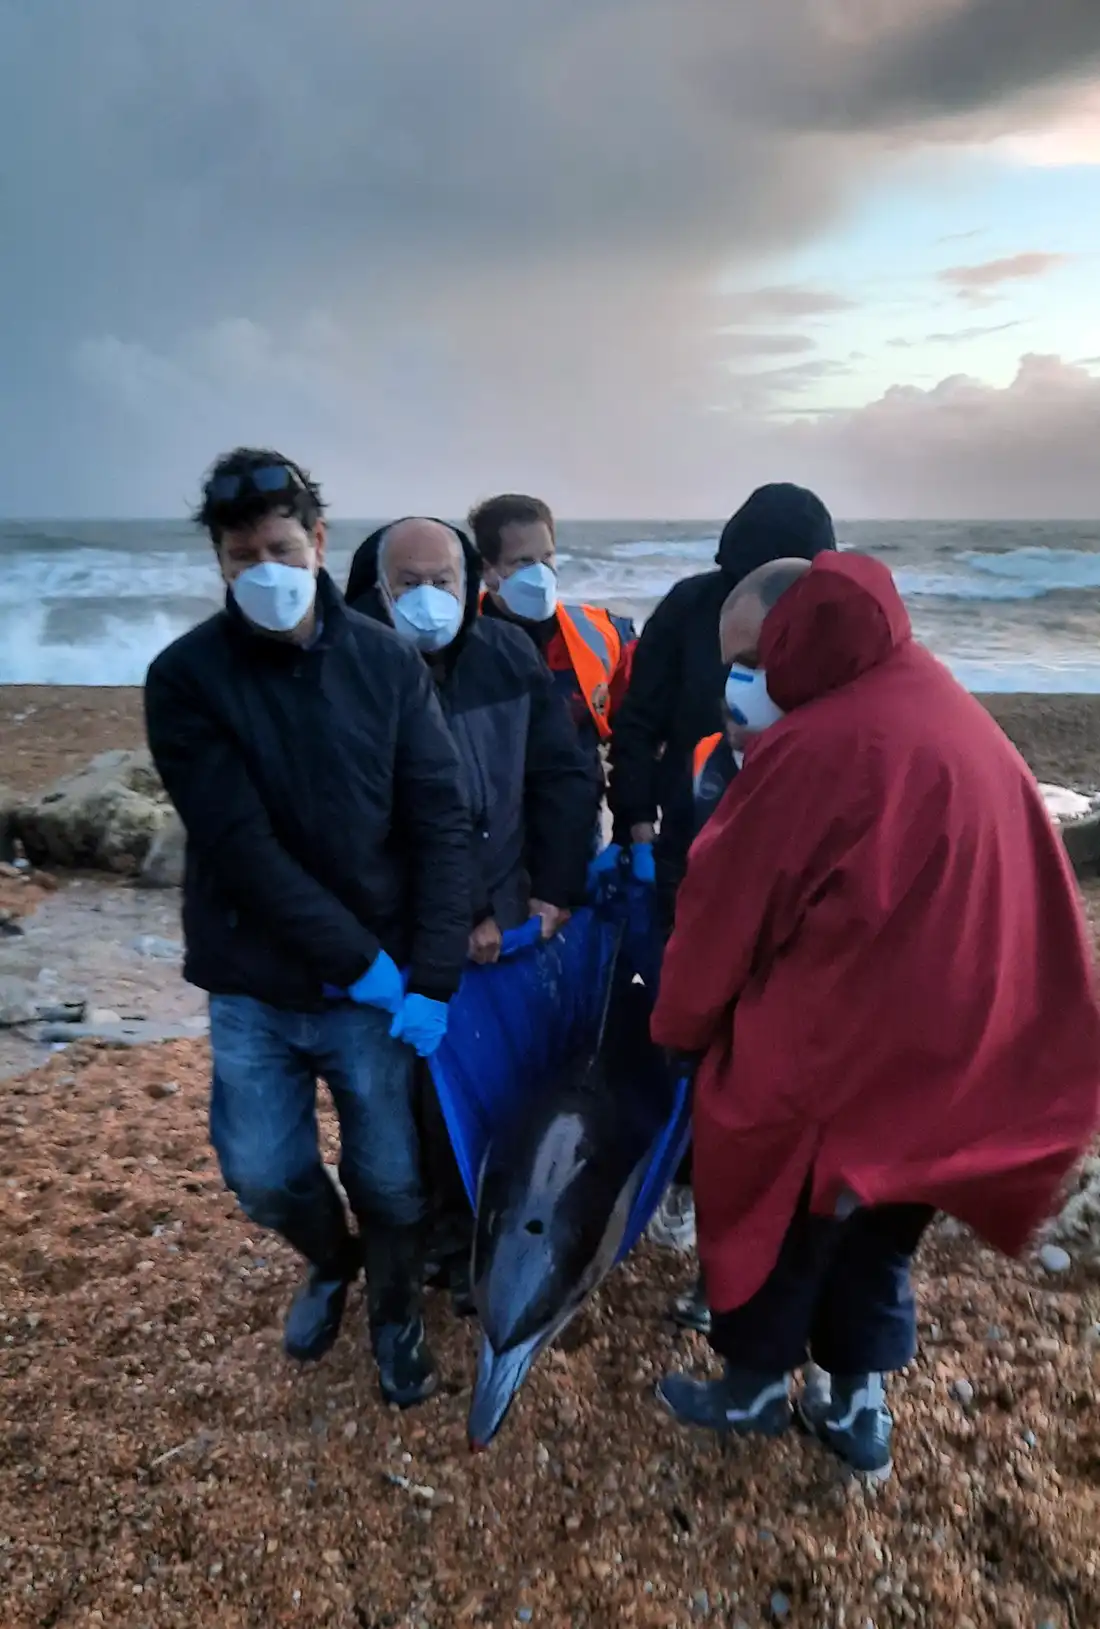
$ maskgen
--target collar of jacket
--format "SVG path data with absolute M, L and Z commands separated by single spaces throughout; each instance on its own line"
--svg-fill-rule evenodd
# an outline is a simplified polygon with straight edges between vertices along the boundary
M 345 603 L 335 584 L 323 567 L 317 575 L 316 605 L 321 621 L 321 632 L 317 642 L 307 647 L 289 641 L 268 636 L 248 623 L 230 590 L 226 589 L 225 610 L 231 632 L 235 637 L 247 643 L 250 652 L 267 660 L 284 662 L 330 649 L 346 636 L 348 626 Z
M 535 623 L 516 617 L 505 607 L 498 604 L 487 591 L 481 599 L 481 615 L 508 622 L 529 636 L 543 655 L 559 626 L 557 610 L 548 619 Z

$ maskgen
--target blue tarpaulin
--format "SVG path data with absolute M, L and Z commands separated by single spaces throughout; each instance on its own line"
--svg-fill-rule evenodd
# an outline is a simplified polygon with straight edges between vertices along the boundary
M 505 935 L 505 954 L 495 966 L 470 967 L 451 1006 L 447 1037 L 430 1066 L 465 1189 L 473 1205 L 485 1149 L 496 1128 L 515 1115 L 526 1095 L 533 1100 L 565 1061 L 595 1044 L 621 935 L 616 977 L 638 975 L 652 1001 L 659 971 L 660 943 L 652 917 L 652 889 L 630 883 L 619 890 L 612 906 L 588 907 L 575 913 L 554 940 L 539 943 L 537 922 Z M 619 1254 L 623 1258 L 641 1236 L 682 1157 L 690 1134 L 690 1079 L 674 1073 L 658 1049 L 647 1044 L 638 1080 L 631 1083 L 630 1117 L 641 1125 L 651 1149 L 646 1175 L 637 1194 Z

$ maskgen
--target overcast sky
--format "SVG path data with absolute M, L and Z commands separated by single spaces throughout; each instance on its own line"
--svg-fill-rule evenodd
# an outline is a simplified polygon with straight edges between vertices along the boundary
M 807 481 L 844 517 L 1098 517 L 1100 504 L 1100 0 L 309 0 L 196 0 L 152 7 L 147 0 L 0 0 L 0 311 L 0 515 L 180 516 L 212 457 L 235 442 L 274 444 L 314 469 L 339 515 L 461 511 L 500 487 L 537 490 L 564 516 L 723 516 L 762 479 Z

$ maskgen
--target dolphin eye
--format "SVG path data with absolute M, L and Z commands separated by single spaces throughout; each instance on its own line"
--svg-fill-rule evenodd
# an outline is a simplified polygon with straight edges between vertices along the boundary
M 542 1221 L 537 1219 L 531 1219 L 525 1225 L 525 1230 L 528 1234 L 536 1236 L 540 1235 L 544 1233 L 544 1225 Z

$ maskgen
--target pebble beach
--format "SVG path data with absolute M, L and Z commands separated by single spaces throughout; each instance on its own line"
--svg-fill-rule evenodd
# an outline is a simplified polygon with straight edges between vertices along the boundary
M 687 1260 L 645 1244 L 611 1280 L 532 1375 L 501 1435 L 485 1455 L 469 1455 L 463 1430 L 475 1355 L 474 1330 L 432 1297 L 429 1327 L 445 1379 L 439 1397 L 408 1416 L 384 1408 L 376 1392 L 357 1299 L 335 1351 L 315 1370 L 293 1372 L 280 1353 L 281 1318 L 298 1274 L 291 1253 L 241 1220 L 223 1189 L 205 1134 L 207 1047 L 202 1035 L 125 1049 L 84 1040 L 48 1055 L 12 1034 L 0 1059 L 0 1624 L 5 1629 L 115 1625 L 123 1629 L 248 1629 L 279 1625 L 364 1629 L 529 1623 L 562 1629 L 701 1624 L 802 1629 L 1082 1629 L 1100 1623 L 1100 1196 L 1100 1161 L 1089 1166 L 1066 1220 L 1024 1261 L 1007 1263 L 948 1220 L 938 1223 L 919 1260 L 922 1354 L 895 1386 L 898 1440 L 895 1479 L 875 1493 L 843 1479 L 827 1457 L 794 1435 L 778 1443 L 723 1445 L 679 1431 L 655 1406 L 652 1386 L 665 1369 L 710 1362 L 704 1342 L 672 1332 L 663 1309 L 692 1271 Z M 202 1014 L 173 960 L 135 953 L 133 946 L 179 938 L 175 895 L 141 894 L 117 878 L 0 878 L 0 899 L 25 931 L 0 941 L 0 955 L 48 962 L 102 1008 L 139 1009 L 168 1025 Z M 133 688 L 0 687 L 0 783 L 23 795 L 107 750 L 141 745 L 141 692 Z M 1100 697 L 1002 695 L 987 703 L 1041 779 L 1090 794 L 1100 791 Z M 1090 918 L 1100 930 L 1100 883 L 1084 883 Z

